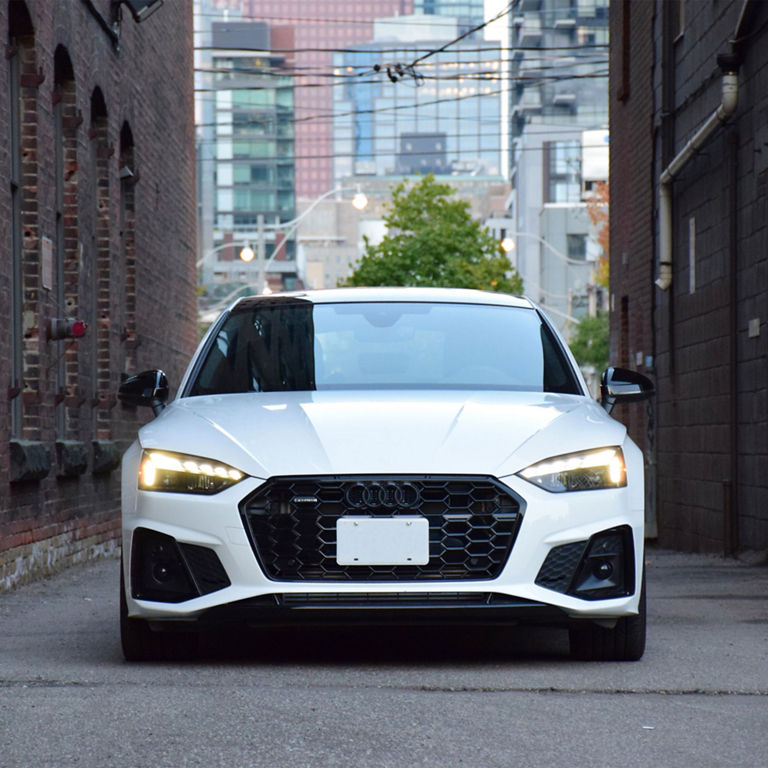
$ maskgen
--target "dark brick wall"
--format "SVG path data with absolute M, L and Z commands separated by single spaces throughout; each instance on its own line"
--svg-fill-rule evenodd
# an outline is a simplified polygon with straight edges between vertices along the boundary
M 112 7 L 110 0 L 95 0 L 91 7 L 81 0 L 14 0 L 0 4 L 0 25 L 5 43 L 0 61 L 0 318 L 7 332 L 0 335 L 0 588 L 66 563 L 113 550 L 119 536 L 119 455 L 150 414 L 126 410 L 115 398 L 121 375 L 160 366 L 177 385 L 196 342 L 195 303 L 195 216 L 192 3 L 168 3 L 140 25 L 125 10 L 119 28 L 119 47 L 95 15 L 100 13 L 109 24 Z M 20 71 L 21 255 L 21 303 L 23 371 L 21 381 L 12 378 L 13 247 L 11 177 L 10 73 L 15 66 Z M 74 342 L 47 340 L 48 322 L 55 317 L 76 317 L 89 323 L 85 337 Z M 52 280 L 47 279 L 44 258 L 48 242 L 53 252 Z M 22 417 L 14 434 L 10 430 L 13 409 Z
M 658 395 L 652 445 L 657 473 L 657 509 L 660 543 L 680 549 L 728 552 L 747 549 L 768 550 L 768 374 L 765 321 L 768 316 L 768 246 L 765 193 L 768 176 L 768 77 L 768 3 L 751 3 L 749 23 L 742 32 L 738 109 L 725 125 L 718 128 L 680 172 L 673 184 L 674 260 L 673 284 L 666 293 L 652 287 L 657 225 L 657 180 L 661 171 L 721 103 L 721 74 L 716 61 L 717 54 L 733 52 L 732 42 L 744 2 L 723 0 L 716 3 L 685 4 L 697 10 L 686 14 L 682 36 L 667 24 L 672 3 L 631 3 L 629 62 L 632 72 L 639 65 L 647 75 L 620 108 L 614 104 L 611 117 L 612 162 L 611 187 L 612 240 L 611 247 L 612 291 L 650 303 L 652 327 L 640 329 L 630 320 L 627 334 L 630 349 L 653 344 Z M 627 171 L 616 156 L 640 148 L 646 183 L 632 190 L 615 182 Z M 621 239 L 627 217 L 634 219 L 633 241 L 642 244 L 638 263 L 621 270 Z M 612 29 L 612 67 L 622 60 L 623 47 L 619 29 Z M 614 346 L 620 344 L 620 320 L 614 311 L 612 326 Z M 641 124 L 644 137 L 633 136 L 632 123 Z M 750 335 L 750 321 L 759 328 L 759 335 Z M 695 248 L 693 285 L 691 246 Z M 639 90 L 642 101 L 631 104 Z
M 649 225 L 653 219 L 653 93 L 651 87 L 654 51 L 653 30 L 654 10 L 652 2 L 622 2 L 611 3 L 610 14 L 611 58 L 610 65 L 610 122 L 611 136 L 610 179 L 610 252 L 611 360 L 614 364 L 640 371 L 653 377 L 654 369 L 652 273 L 655 235 Z M 653 405 L 618 406 L 613 415 L 626 424 L 633 439 L 644 451 L 646 458 L 647 507 L 654 509 L 655 477 L 653 430 L 654 414 Z M 650 518 L 648 528 L 649 535 L 656 534 Z M 625 44 L 631 52 L 631 59 L 624 56 Z

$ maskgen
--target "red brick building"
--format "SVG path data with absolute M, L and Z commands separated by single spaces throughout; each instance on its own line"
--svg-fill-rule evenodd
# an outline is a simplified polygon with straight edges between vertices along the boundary
M 648 459 L 649 505 L 661 544 L 675 548 L 730 553 L 745 550 L 768 550 L 768 207 L 768 3 L 752 0 L 705 2 L 612 0 L 611 21 L 611 244 L 610 248 L 612 361 L 648 372 L 657 382 L 657 397 L 651 407 L 624 414 Z
M 119 543 L 119 461 L 144 415 L 126 409 L 115 400 L 121 376 L 151 367 L 163 367 L 177 384 L 195 344 L 195 211 L 192 36 L 192 4 L 101 0 L 1 0 L 0 29 L 5 37 L 4 54 L 0 59 L 0 201 L 0 317 L 7 332 L 0 334 L 0 589 L 55 567 L 112 551 Z M 81 338 L 57 336 L 84 330 L 75 320 L 88 325 Z

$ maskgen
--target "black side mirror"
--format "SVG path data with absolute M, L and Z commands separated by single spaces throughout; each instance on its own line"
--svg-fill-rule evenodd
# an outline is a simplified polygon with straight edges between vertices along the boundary
M 162 370 L 148 370 L 126 379 L 121 384 L 118 393 L 119 400 L 127 405 L 151 407 L 156 416 L 164 409 L 169 396 L 169 389 L 167 377 Z
M 654 394 L 654 385 L 647 377 L 637 372 L 621 368 L 609 367 L 601 376 L 601 402 L 606 411 L 610 413 L 613 407 L 617 402 L 624 403 L 635 402 L 647 399 Z

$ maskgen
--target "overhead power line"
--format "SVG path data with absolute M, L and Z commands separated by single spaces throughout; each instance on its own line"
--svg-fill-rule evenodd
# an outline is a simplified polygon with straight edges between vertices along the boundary
M 500 12 L 496 16 L 465 32 L 454 39 L 437 48 L 430 50 L 408 63 L 396 62 L 392 64 L 374 64 L 373 71 L 378 72 L 384 70 L 391 82 L 395 83 L 406 77 L 412 78 L 418 85 L 424 81 L 423 75 L 415 68 L 428 58 L 438 54 L 457 44 L 469 36 L 507 15 L 515 4 L 514 0 Z
M 344 112 L 336 112 L 332 111 L 301 117 L 295 117 L 292 121 L 298 123 L 321 119 L 328 119 L 365 114 L 377 114 L 384 112 L 408 109 L 418 109 L 439 104 L 497 95 L 507 92 L 512 86 L 511 82 L 507 87 L 487 90 L 480 92 L 437 99 L 363 110 L 356 110 Z M 540 76 L 526 80 L 518 80 L 527 85 L 542 85 L 549 82 L 562 82 L 571 80 L 600 79 L 608 76 L 608 71 L 567 76 L 566 75 Z M 221 89 L 196 89 L 196 93 L 211 93 Z M 245 88 L 240 90 L 250 90 Z
M 490 24 L 502 18 L 510 13 L 515 2 L 514 0 L 512 1 L 500 12 L 494 17 L 471 29 L 440 47 L 426 53 L 411 62 L 409 66 L 414 67 L 429 57 L 441 52 L 456 44 L 470 35 L 484 28 Z
M 257 69 L 245 67 L 201 67 L 194 68 L 194 73 L 216 75 L 220 74 L 242 77 L 266 78 L 273 77 L 281 78 L 312 79 L 324 78 L 341 81 L 345 84 L 370 83 L 380 83 L 380 78 L 365 80 L 359 79 L 365 75 L 370 75 L 370 68 L 363 72 L 336 71 L 332 72 L 298 72 L 291 68 Z M 443 74 L 421 74 L 422 80 L 439 80 L 500 77 L 514 78 L 518 76 L 502 72 L 501 65 L 519 63 L 514 59 L 486 59 L 481 61 L 469 62 L 447 62 L 441 66 Z M 558 57 L 543 57 L 526 59 L 526 70 L 564 70 L 608 63 L 608 56 L 585 55 L 564 60 Z M 231 88 L 221 85 L 219 90 L 240 90 L 235 84 Z M 494 65 L 499 65 L 488 69 L 473 69 L 479 65 Z M 337 69 L 347 69 L 347 67 L 338 67 Z M 450 73 L 455 68 L 458 72 Z
M 280 14 L 273 15 L 240 13 L 236 19 L 229 15 L 226 19 L 222 13 L 212 12 L 195 12 L 195 18 L 231 23 L 246 22 L 279 22 L 283 24 L 298 24 L 373 25 L 374 19 L 364 19 L 341 16 L 327 17 Z M 455 16 L 451 15 L 445 16 L 441 15 L 425 14 L 431 20 L 422 22 L 415 20 L 409 21 L 409 24 L 431 28 L 443 26 L 451 28 L 455 27 Z M 573 9 L 567 7 L 558 7 L 537 11 L 540 15 L 552 18 L 560 16 L 569 17 Z M 513 6 L 517 3 L 513 2 L 509 6 Z M 206 30 L 196 30 L 197 33 Z M 311 5 L 307 4 L 310 10 Z
M 426 48 L 421 49 L 409 43 L 390 48 L 367 47 L 359 48 L 350 47 L 340 48 L 316 47 L 288 48 L 276 48 L 232 49 L 210 46 L 195 46 L 194 51 L 216 51 L 224 55 L 229 51 L 237 51 L 239 56 L 241 51 L 252 53 L 270 54 L 321 53 L 353 54 L 410 53 L 417 53 L 422 50 L 428 53 L 434 49 Z M 463 46 L 458 50 L 463 53 L 494 51 L 516 52 L 565 51 L 578 51 L 587 49 L 609 49 L 609 43 L 574 44 L 551 46 L 503 46 L 486 41 L 476 47 L 470 48 Z
M 195 14 L 195 18 L 206 18 L 225 23 L 252 22 L 281 22 L 281 24 L 338 24 L 348 25 L 355 24 L 363 26 L 373 26 L 374 19 L 351 18 L 338 16 L 332 18 L 326 17 L 303 17 L 283 15 L 254 15 L 240 14 L 239 18 L 226 18 L 220 13 L 203 12 Z M 455 28 L 456 23 L 453 17 L 445 17 L 430 14 L 430 21 L 410 21 L 411 25 L 428 28 L 441 27 Z M 194 30 L 198 33 L 210 30 Z
M 209 162 L 233 164 L 253 164 L 283 161 L 295 161 L 314 159 L 350 158 L 358 161 L 363 161 L 379 157 L 409 157 L 396 149 L 391 151 L 353 152 L 336 152 L 325 154 L 313 153 L 302 155 L 289 155 L 278 158 L 251 157 L 247 158 L 234 158 L 222 159 L 214 157 L 208 157 L 198 158 L 198 162 Z M 436 155 L 454 157 L 466 156 L 470 159 L 482 159 L 482 155 L 499 154 L 502 150 L 498 147 L 490 149 L 428 150 L 418 153 L 419 157 Z M 445 139 L 480 138 L 486 138 L 486 134 L 463 134 L 456 134 L 446 135 Z M 546 149 L 543 145 L 533 147 L 517 147 L 514 152 L 542 152 Z M 605 148 L 605 144 L 597 144 L 583 145 L 579 143 L 579 149 L 596 149 Z M 205 146 L 214 142 L 197 142 Z

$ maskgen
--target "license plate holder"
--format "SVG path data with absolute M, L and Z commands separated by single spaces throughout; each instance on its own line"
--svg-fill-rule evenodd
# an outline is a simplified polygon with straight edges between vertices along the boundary
M 423 516 L 404 515 L 385 518 L 380 518 L 369 516 L 344 516 L 339 518 L 336 525 L 337 543 L 337 551 L 336 560 L 339 565 L 393 566 L 398 565 L 426 565 L 429 560 L 429 531 L 428 520 Z

